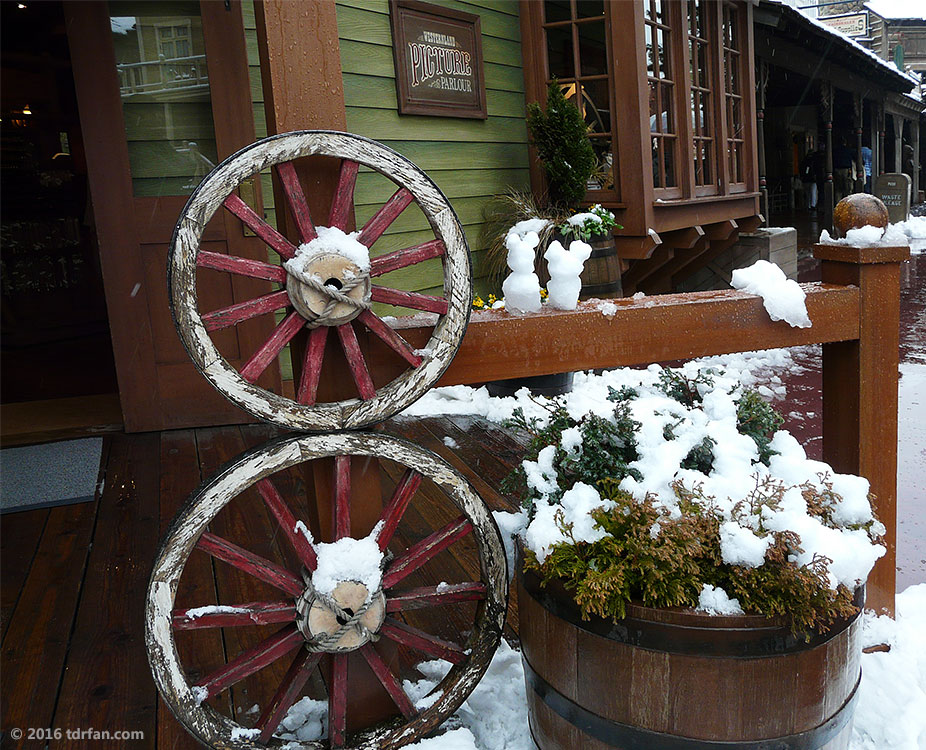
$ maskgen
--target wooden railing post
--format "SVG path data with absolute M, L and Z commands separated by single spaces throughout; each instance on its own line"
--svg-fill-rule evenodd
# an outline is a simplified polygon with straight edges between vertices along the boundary
M 886 540 L 887 554 L 877 562 L 868 580 L 866 606 L 880 612 L 885 611 L 893 615 L 896 573 L 896 519 L 900 263 L 910 257 L 909 247 L 856 247 L 816 244 L 814 256 L 822 261 L 822 279 L 824 283 L 857 286 L 860 291 L 858 340 L 823 344 L 823 457 L 837 472 L 858 474 L 868 479 L 876 499 L 875 512 L 887 529 Z

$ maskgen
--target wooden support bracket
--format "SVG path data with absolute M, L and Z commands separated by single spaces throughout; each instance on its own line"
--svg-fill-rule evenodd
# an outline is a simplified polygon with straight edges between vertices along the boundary
M 657 247 L 662 244 L 662 240 L 656 232 L 653 231 L 643 236 L 615 236 L 615 242 L 619 258 L 623 261 L 636 259 L 638 260 L 650 258 Z

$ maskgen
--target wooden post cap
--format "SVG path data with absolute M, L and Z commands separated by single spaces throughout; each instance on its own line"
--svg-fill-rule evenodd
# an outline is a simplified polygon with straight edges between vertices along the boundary
M 838 244 L 831 244 L 815 243 L 814 248 L 814 257 L 819 260 L 832 261 L 855 264 L 899 263 L 909 259 L 911 254 L 910 246 L 878 246 L 860 247 Z

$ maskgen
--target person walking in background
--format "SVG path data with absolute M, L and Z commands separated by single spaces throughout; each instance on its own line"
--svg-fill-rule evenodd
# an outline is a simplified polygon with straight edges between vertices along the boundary
M 802 160 L 800 166 L 800 179 L 804 186 L 805 206 L 806 210 L 817 210 L 819 195 L 822 194 L 822 185 L 824 178 L 824 165 L 825 155 L 820 148 L 807 153 Z
M 872 150 L 867 144 L 863 144 L 861 151 L 862 163 L 864 171 L 864 191 L 867 193 L 871 193 L 872 174 Z
M 834 198 L 837 203 L 854 190 L 853 184 L 854 180 L 853 173 L 855 166 L 852 152 L 847 145 L 845 137 L 840 135 L 838 144 L 833 152 L 834 182 Z

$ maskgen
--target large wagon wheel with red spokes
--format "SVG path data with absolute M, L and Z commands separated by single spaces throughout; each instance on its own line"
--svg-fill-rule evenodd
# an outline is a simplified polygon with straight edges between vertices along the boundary
M 230 156 L 210 173 L 189 199 L 172 238 L 168 269 L 171 310 L 182 341 L 198 369 L 225 396 L 251 414 L 283 426 L 304 431 L 356 429 L 378 423 L 407 407 L 439 379 L 458 348 L 469 318 L 472 282 L 467 246 L 460 222 L 441 191 L 418 167 L 392 150 L 361 136 L 329 131 L 299 131 L 265 138 Z M 234 191 L 241 184 L 268 167 L 275 168 L 300 235 L 299 245 L 291 242 L 254 212 Z M 279 262 L 265 262 L 202 250 L 201 243 L 204 226 L 222 207 L 237 216 L 273 250 Z M 284 288 L 216 310 L 201 311 L 197 295 L 197 274 L 221 272 L 275 282 Z M 293 161 L 307 155 L 340 159 L 339 183 L 324 227 L 312 216 Z M 284 318 L 239 370 L 224 359 L 211 337 L 214 332 L 284 310 Z M 294 400 L 254 384 L 280 352 L 304 328 L 310 331 Z M 394 195 L 355 233 L 346 232 L 353 207 L 353 190 L 360 166 L 370 167 L 396 184 Z M 329 403 L 318 400 L 318 389 L 329 331 L 332 327 L 345 354 L 358 397 Z M 435 236 L 431 240 L 369 259 L 369 249 L 412 202 L 420 208 Z M 443 293 L 439 295 L 402 291 L 376 282 L 385 274 L 439 257 L 443 266 Z M 428 345 L 416 350 L 372 308 L 372 303 L 432 313 L 437 318 Z M 358 324 L 391 349 L 406 369 L 390 382 L 376 386 L 357 339 Z
M 507 602 L 507 564 L 498 529 L 486 505 L 461 475 L 441 458 L 409 442 L 383 434 L 341 433 L 329 435 L 303 435 L 275 440 L 233 461 L 191 497 L 166 534 L 156 559 L 149 586 L 146 608 L 146 634 L 150 664 L 162 696 L 175 715 L 197 738 L 212 747 L 395 748 L 419 740 L 446 719 L 461 705 L 484 673 L 500 640 Z M 308 461 L 334 457 L 334 543 L 318 544 L 276 486 L 282 472 Z M 198 563 L 214 557 L 216 566 L 229 565 L 278 591 L 275 601 L 226 602 L 204 607 L 176 606 L 177 589 L 189 561 L 196 555 Z M 209 531 L 218 514 L 254 486 L 298 569 L 263 557 Z M 371 534 L 363 539 L 351 539 L 350 462 L 371 459 L 390 465 L 396 474 L 395 488 Z M 402 717 L 346 735 L 346 707 L 352 677 L 347 673 L 348 655 L 359 652 L 393 699 Z M 266 637 L 206 674 L 180 660 L 176 639 L 183 630 L 266 627 Z M 284 717 L 323 658 L 327 671 L 328 740 L 291 744 L 275 735 Z M 243 726 L 211 705 L 214 697 L 280 659 L 290 667 L 252 726 Z M 426 659 L 443 658 L 454 665 L 425 699 L 414 702 L 373 644 L 381 638 Z M 405 548 L 398 528 L 422 482 L 444 494 L 452 521 Z M 474 613 L 466 642 L 455 643 L 408 624 L 406 613 L 423 608 L 460 606 L 463 602 Z M 478 560 L 476 580 L 414 586 L 429 560 L 465 542 L 475 546 Z

